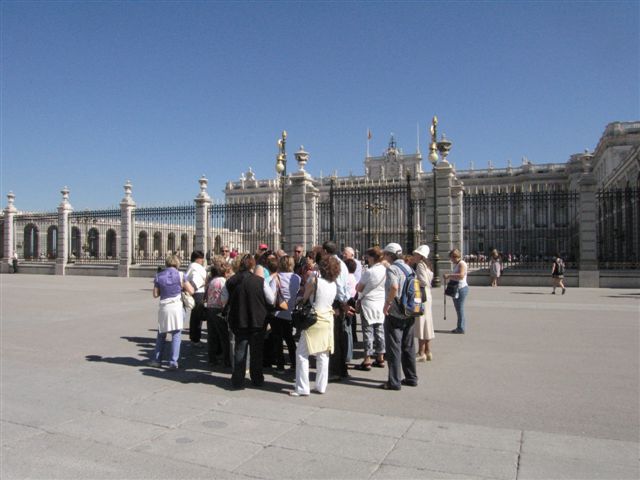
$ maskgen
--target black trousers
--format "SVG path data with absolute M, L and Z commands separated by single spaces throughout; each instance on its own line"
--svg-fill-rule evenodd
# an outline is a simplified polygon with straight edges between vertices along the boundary
M 200 342 L 202 335 L 202 323 L 206 318 L 206 311 L 204 304 L 204 293 L 194 293 L 193 297 L 195 302 L 195 307 L 191 310 L 189 326 L 189 337 L 192 342 L 196 343 Z
M 264 383 L 263 362 L 264 333 L 261 331 L 241 331 L 234 333 L 235 340 L 234 353 L 234 361 L 232 377 L 232 385 L 237 388 L 243 387 L 246 372 L 247 354 L 248 349 L 250 349 L 250 363 L 249 367 L 251 380 L 254 385 L 260 386 Z
M 292 367 L 295 367 L 296 361 L 296 344 L 293 335 L 293 325 L 291 321 L 272 316 L 270 320 L 272 329 L 271 334 L 273 338 L 273 346 L 274 350 L 273 357 L 278 369 L 283 369 L 285 365 L 283 340 L 286 343 L 288 350 L 289 362 Z
M 391 388 L 401 388 L 402 372 L 407 383 L 416 385 L 418 381 L 416 369 L 414 332 L 415 326 L 415 318 L 411 317 L 404 319 L 398 319 L 387 315 L 384 322 L 385 334 L 386 352 L 385 356 L 387 361 L 388 369 L 388 383 Z
M 212 365 L 217 363 L 217 357 L 218 353 L 222 353 L 224 366 L 231 366 L 230 346 L 229 331 L 227 322 L 222 310 L 217 308 L 207 308 L 207 325 L 208 337 L 207 341 L 209 361 Z
M 334 307 L 338 306 L 339 310 L 337 315 L 334 315 L 334 324 L 333 328 L 334 340 L 334 352 L 330 355 L 329 370 L 330 375 L 343 377 L 347 377 L 348 375 L 347 359 L 349 339 L 346 331 L 346 320 L 344 310 L 340 308 L 340 304 L 336 303 Z

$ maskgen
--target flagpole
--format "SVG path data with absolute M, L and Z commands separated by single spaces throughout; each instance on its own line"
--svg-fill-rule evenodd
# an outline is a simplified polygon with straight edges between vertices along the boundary
M 367 132 L 367 144 L 366 157 L 369 158 L 370 156 L 369 144 L 370 142 L 370 131 L 368 127 Z

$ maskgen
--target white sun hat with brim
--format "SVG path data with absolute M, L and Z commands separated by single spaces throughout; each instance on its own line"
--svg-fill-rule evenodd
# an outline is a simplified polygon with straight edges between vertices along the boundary
M 413 254 L 418 254 L 425 258 L 425 259 L 428 258 L 430 252 L 430 248 L 426 245 L 421 245 L 416 249 L 414 250 Z

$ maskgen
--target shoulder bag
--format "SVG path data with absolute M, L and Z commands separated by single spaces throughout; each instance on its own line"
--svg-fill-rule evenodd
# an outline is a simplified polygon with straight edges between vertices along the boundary
M 457 280 L 449 280 L 447 284 L 445 289 L 444 294 L 451 297 L 456 297 L 458 293 L 459 285 L 459 281 Z
M 313 304 L 315 300 L 317 291 L 317 280 L 316 278 L 314 285 L 313 301 L 311 298 L 304 302 L 296 305 L 292 312 L 292 320 L 297 331 L 306 330 L 317 322 L 317 316 Z

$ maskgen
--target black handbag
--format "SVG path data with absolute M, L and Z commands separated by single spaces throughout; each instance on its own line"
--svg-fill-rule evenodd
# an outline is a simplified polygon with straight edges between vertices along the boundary
M 457 280 L 449 280 L 447 284 L 445 289 L 444 294 L 451 297 L 456 297 L 458 293 L 459 285 L 459 281 Z
M 315 300 L 317 289 L 317 278 L 314 285 L 313 300 L 309 299 L 305 302 L 297 304 L 292 311 L 292 321 L 297 331 L 306 330 L 317 322 L 317 316 L 313 304 Z

